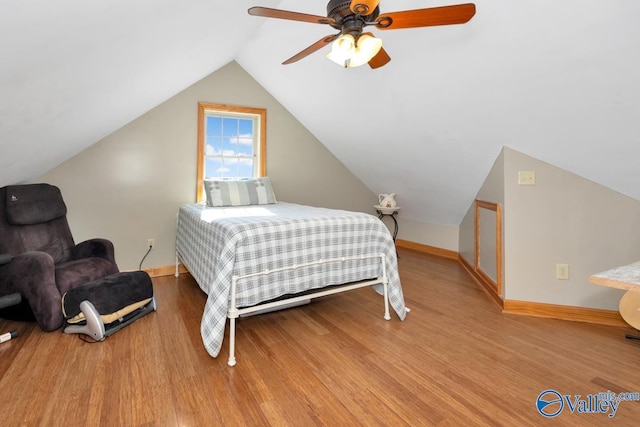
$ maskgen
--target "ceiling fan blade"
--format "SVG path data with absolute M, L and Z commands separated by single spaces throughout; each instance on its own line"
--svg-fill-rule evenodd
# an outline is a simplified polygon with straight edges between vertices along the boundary
M 443 25 L 460 24 L 468 22 L 475 14 L 476 9 L 474 4 L 473 3 L 463 4 L 431 8 L 411 10 L 381 14 L 376 20 L 376 27 L 382 30 L 389 29 L 398 29 Z
M 352 0 L 350 6 L 350 10 L 354 13 L 363 16 L 371 15 L 379 3 L 379 0 Z
M 374 69 L 381 67 L 387 64 L 391 59 L 390 57 L 384 49 L 385 48 L 381 48 L 380 50 L 368 63 L 371 68 Z
M 252 7 L 247 10 L 250 15 L 257 16 L 282 19 L 312 23 L 327 24 L 335 23 L 334 19 L 322 16 L 289 11 L 263 7 Z
M 327 45 L 331 43 L 340 36 L 340 32 L 338 34 L 327 36 L 319 40 L 302 51 L 288 59 L 281 64 L 285 65 L 290 64 L 296 62 L 305 57 Z

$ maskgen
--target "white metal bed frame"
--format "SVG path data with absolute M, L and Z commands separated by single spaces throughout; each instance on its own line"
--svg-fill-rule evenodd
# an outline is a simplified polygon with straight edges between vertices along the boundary
M 317 298 L 379 284 L 383 286 L 384 320 L 390 320 L 388 289 L 388 281 L 385 262 L 386 256 L 382 254 L 363 256 L 341 257 L 299 264 L 295 264 L 291 266 L 241 276 L 233 275 L 231 286 L 230 305 L 226 316 L 230 320 L 229 345 L 229 353 L 228 366 L 236 366 L 235 347 L 235 341 L 236 319 L 242 315 L 256 314 L 260 311 L 268 311 Z M 332 286 L 328 289 L 324 288 L 318 288 L 309 292 L 273 301 L 242 308 L 236 307 L 236 293 L 238 282 L 245 279 L 286 271 L 292 271 L 297 269 L 316 265 L 369 259 L 380 258 L 382 275 L 374 279 L 343 285 Z M 179 276 L 178 266 L 179 262 L 179 255 L 176 250 L 176 264 L 175 277 Z

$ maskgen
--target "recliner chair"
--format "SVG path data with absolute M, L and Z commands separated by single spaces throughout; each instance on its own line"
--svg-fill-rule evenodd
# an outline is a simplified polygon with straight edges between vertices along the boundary
M 75 245 L 66 217 L 67 209 L 58 187 L 47 184 L 28 184 L 0 187 L 0 254 L 7 254 L 13 257 L 10 262 L 0 265 L 0 296 L 18 293 L 22 296 L 20 304 L 0 310 L 0 317 L 16 320 L 35 321 L 45 331 L 52 331 L 62 327 L 63 319 L 61 298 L 65 292 L 94 280 L 119 272 L 115 259 L 113 243 L 105 239 L 91 239 Z

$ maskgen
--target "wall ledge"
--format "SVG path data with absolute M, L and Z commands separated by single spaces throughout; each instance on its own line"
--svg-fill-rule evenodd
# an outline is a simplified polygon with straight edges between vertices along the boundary
M 148 273 L 150 277 L 157 277 L 170 276 L 175 275 L 175 264 L 171 264 L 173 265 L 169 265 L 154 267 L 146 268 L 142 270 Z M 189 272 L 184 265 L 185 264 L 179 263 L 179 273 L 182 274 L 186 273 L 189 274 Z
M 451 259 L 458 260 L 459 256 L 458 252 L 451 250 L 436 247 L 418 243 L 400 239 L 397 239 L 395 243 L 397 247 L 414 250 L 420 252 L 424 253 L 438 256 Z
M 465 258 L 461 256 L 459 256 L 458 260 L 465 269 L 476 283 L 486 292 L 493 302 L 494 302 L 503 310 L 503 301 L 500 295 L 498 295 L 492 285 L 488 282 L 486 280 L 483 275 L 479 274 Z
M 503 313 L 525 315 L 529 316 L 590 323 L 597 324 L 620 327 L 629 327 L 623 319 L 618 311 L 571 306 L 558 305 L 545 303 L 523 301 L 509 300 L 504 300 Z

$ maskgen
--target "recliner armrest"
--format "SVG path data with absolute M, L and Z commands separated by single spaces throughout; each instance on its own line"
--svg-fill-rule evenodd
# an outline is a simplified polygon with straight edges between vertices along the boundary
M 99 238 L 95 238 L 80 243 L 72 248 L 73 259 L 80 259 L 94 257 L 98 257 L 107 259 L 115 265 L 115 257 L 113 244 L 110 240 Z
M 53 258 L 50 254 L 39 251 L 31 251 L 15 255 L 10 263 L 0 266 L 0 294 L 20 293 L 24 304 L 28 303 L 39 326 L 45 331 L 51 331 L 61 327 L 63 320 L 61 306 L 61 295 L 55 284 L 55 267 Z

